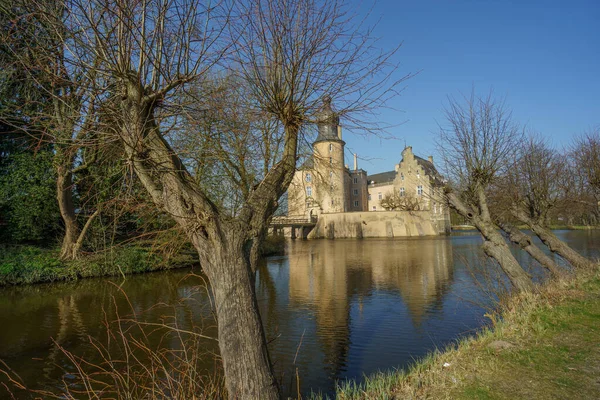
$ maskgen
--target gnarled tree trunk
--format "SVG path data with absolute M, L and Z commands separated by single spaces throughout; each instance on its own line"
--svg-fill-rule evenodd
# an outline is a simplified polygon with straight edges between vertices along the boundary
M 558 265 L 538 247 L 534 244 L 529 236 L 525 234 L 515 227 L 510 224 L 503 223 L 499 226 L 509 237 L 510 241 L 520 246 L 524 250 L 544 268 L 548 270 L 552 275 L 554 277 L 560 276 L 563 273 Z
M 551 251 L 559 255 L 569 262 L 574 268 L 583 269 L 590 268 L 594 266 L 593 262 L 582 256 L 565 243 L 559 239 L 547 228 L 536 222 L 521 210 L 514 208 L 512 211 L 513 216 L 530 227 L 530 228 Z
M 465 204 L 453 193 L 449 193 L 447 196 L 450 206 L 456 210 L 459 214 L 465 218 L 474 226 L 478 229 L 484 239 L 483 248 L 485 254 L 497 261 L 508 277 L 514 288 L 519 291 L 529 291 L 533 289 L 533 284 L 531 278 L 523 269 L 511 252 L 508 245 L 493 222 L 491 220 L 484 201 L 483 205 L 483 212 L 477 213 Z
M 271 182 L 268 175 L 255 192 L 262 191 L 263 197 L 259 197 L 257 203 L 262 203 L 263 207 L 250 208 L 241 216 L 232 218 L 220 215 L 219 210 L 198 187 L 168 143 L 164 140 L 154 119 L 154 102 L 143 95 L 143 90 L 135 80 L 126 82 L 124 97 L 120 106 L 123 113 L 121 135 L 137 175 L 157 206 L 166 212 L 182 227 L 198 252 L 201 264 L 208 278 L 214 295 L 220 353 L 223 362 L 226 384 L 230 399 L 279 399 L 279 389 L 273 373 L 255 294 L 253 264 L 252 259 L 260 243 L 253 244 L 253 238 L 259 241 L 268 219 L 264 217 L 273 209 L 278 193 L 272 188 L 264 188 L 265 182 Z M 295 143 L 287 153 L 286 163 L 292 163 L 290 175 L 278 174 L 273 183 L 277 186 L 290 180 L 294 170 L 296 147 Z
M 60 258 L 64 260 L 77 258 L 78 254 L 78 249 L 76 245 L 80 232 L 76 217 L 73 199 L 72 187 L 73 185 L 71 168 L 60 164 L 57 168 L 57 199 L 61 216 L 63 220 L 65 228 L 65 233 L 63 238 L 61 247 Z

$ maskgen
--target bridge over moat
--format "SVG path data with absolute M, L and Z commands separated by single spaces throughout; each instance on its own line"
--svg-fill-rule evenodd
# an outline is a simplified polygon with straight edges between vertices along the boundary
M 291 228 L 291 238 L 294 239 L 299 238 L 306 239 L 311 230 L 315 227 L 317 220 L 316 216 L 311 219 L 303 216 L 273 216 L 270 226 L 273 235 L 283 235 L 283 228 Z

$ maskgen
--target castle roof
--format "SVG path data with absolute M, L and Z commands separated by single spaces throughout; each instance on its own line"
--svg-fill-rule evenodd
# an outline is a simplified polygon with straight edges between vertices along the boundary
M 298 167 L 298 170 L 306 170 L 313 169 L 314 167 L 314 157 L 311 153 L 311 155 L 307 157 L 304 161 L 301 166 Z
M 413 155 L 418 165 L 423 169 L 423 173 L 431 178 L 433 184 L 440 186 L 444 184 L 443 178 L 438 172 L 433 164 L 433 163 L 418 156 Z M 394 170 L 375 174 L 367 176 L 367 180 L 370 185 L 372 181 L 373 183 L 378 184 L 390 183 L 396 178 L 397 172 Z
M 368 177 L 367 178 L 367 182 L 369 183 L 373 182 L 377 184 L 382 183 L 391 182 L 395 179 L 396 175 L 396 171 L 389 171 L 366 176 Z

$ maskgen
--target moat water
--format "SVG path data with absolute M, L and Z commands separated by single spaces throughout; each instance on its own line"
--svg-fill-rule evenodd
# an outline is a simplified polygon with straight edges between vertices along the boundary
M 257 275 L 257 295 L 276 372 L 286 393 L 296 393 L 296 376 L 300 377 L 300 391 L 305 395 L 312 390 L 332 394 L 337 381 L 361 378 L 378 371 L 405 367 L 434 349 L 444 347 L 463 336 L 473 334 L 487 322 L 485 315 L 491 302 L 478 283 L 494 277 L 494 273 L 483 273 L 479 236 L 474 232 L 464 232 L 445 237 L 413 239 L 389 239 L 289 241 L 285 256 L 266 258 Z M 32 388 L 56 388 L 63 379 L 68 381 L 75 369 L 56 344 L 90 362 L 100 362 L 98 353 L 90 344 L 90 337 L 107 346 L 104 322 L 136 315 L 139 322 L 177 324 L 179 329 L 200 331 L 207 336 L 217 336 L 206 283 L 201 275 L 190 276 L 191 269 L 118 278 L 85 280 L 73 283 L 46 284 L 0 289 L 0 358 Z M 556 231 L 560 237 L 587 257 L 600 257 L 600 231 Z M 518 258 L 537 279 L 543 279 L 543 274 L 528 257 L 515 249 Z M 161 335 L 150 335 L 151 345 L 175 346 L 177 341 Z M 200 343 L 207 354 L 218 351 L 215 342 L 201 339 Z M 210 370 L 215 363 L 214 356 L 207 355 L 205 369 Z

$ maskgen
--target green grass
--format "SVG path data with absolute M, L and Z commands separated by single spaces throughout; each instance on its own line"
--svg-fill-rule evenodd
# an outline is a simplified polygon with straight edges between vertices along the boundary
M 136 246 L 121 247 L 108 251 L 88 256 L 84 256 L 78 260 L 68 261 L 59 260 L 59 249 L 47 249 L 31 246 L 0 246 L 0 286 L 39 283 L 43 282 L 68 281 L 92 277 L 123 275 L 168 269 L 191 265 L 195 263 L 193 257 L 185 256 L 175 258 L 168 258 L 147 248 Z
M 600 229 L 600 226 L 590 225 L 560 225 L 554 224 L 547 227 L 552 230 L 589 230 Z M 530 228 L 526 225 L 518 225 L 517 227 L 520 229 L 524 230 L 528 230 Z
M 368 378 L 361 384 L 346 382 L 338 388 L 336 398 L 341 399 L 582 399 L 600 399 L 600 269 L 586 275 L 551 283 L 539 289 L 538 293 L 517 295 L 506 301 L 494 327 L 481 331 L 475 338 L 465 339 L 442 352 L 436 352 L 417 362 L 407 372 L 399 371 L 377 374 Z M 491 349 L 488 344 L 499 340 L 510 342 L 514 347 L 500 350 Z M 312 399 L 322 399 L 321 395 L 312 395 Z

